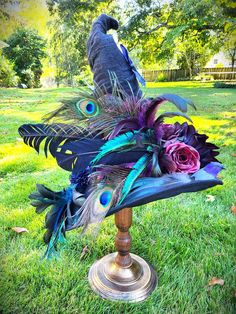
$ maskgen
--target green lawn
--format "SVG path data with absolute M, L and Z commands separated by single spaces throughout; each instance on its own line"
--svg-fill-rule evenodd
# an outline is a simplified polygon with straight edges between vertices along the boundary
M 136 314 L 147 313 L 179 313 L 196 314 L 215 313 L 224 314 L 235 313 L 235 293 L 236 289 L 235 274 L 235 244 L 236 228 L 235 217 L 231 211 L 232 205 L 236 203 L 235 196 L 236 149 L 235 130 L 234 123 L 236 115 L 236 89 L 213 89 L 211 83 L 176 82 L 168 83 L 149 84 L 146 93 L 153 96 L 163 93 L 175 93 L 193 100 L 197 106 L 197 111 L 190 110 L 190 115 L 197 129 L 208 134 L 211 140 L 221 147 L 220 159 L 226 168 L 221 175 L 224 185 L 194 194 L 184 194 L 177 197 L 142 206 L 134 209 L 131 233 L 133 238 L 132 251 L 149 261 L 157 271 L 159 278 L 158 287 L 145 302 L 136 304 L 114 303 L 101 299 L 92 292 L 88 284 L 87 276 L 89 268 L 96 259 L 114 251 L 114 238 L 116 231 L 113 221 L 115 217 L 110 217 L 103 222 L 97 240 L 88 235 L 80 239 L 78 229 L 68 233 L 68 242 L 59 260 L 47 261 L 41 259 L 45 250 L 42 238 L 44 231 L 44 215 L 37 215 L 29 203 L 28 195 L 35 190 L 35 184 L 39 182 L 51 188 L 60 190 L 68 184 L 68 173 L 60 169 L 52 158 L 47 159 L 42 155 L 38 156 L 34 150 L 23 144 L 17 132 L 18 127 L 24 123 L 38 122 L 44 114 L 56 107 L 60 99 L 71 96 L 77 90 L 68 88 L 23 90 L 15 89 L 0 89 L 0 243 L 1 249 L 0 272 L 0 313 L 69 313 L 97 313 L 132 313 Z M 207 286 L 213 276 L 225 280 L 224 286 L 215 286 L 209 290 Z M 16 226 L 28 228 L 29 233 L 17 234 L 10 229 Z M 89 253 L 80 259 L 84 245 L 88 245 Z M 215 197 L 213 202 L 207 201 L 207 194 Z M 165 109 L 170 109 L 168 104 Z

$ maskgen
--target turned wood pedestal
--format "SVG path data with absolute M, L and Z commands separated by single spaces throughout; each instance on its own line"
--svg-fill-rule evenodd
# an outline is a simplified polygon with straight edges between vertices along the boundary
M 124 209 L 115 214 L 115 223 L 118 229 L 118 232 L 115 239 L 115 242 L 117 253 L 110 253 L 94 263 L 90 269 L 88 277 L 91 287 L 95 293 L 106 299 L 127 301 L 132 302 L 138 302 L 146 299 L 152 292 L 156 288 L 157 280 L 156 274 L 152 267 L 144 260 L 140 257 L 134 254 L 130 253 L 131 243 L 131 237 L 129 233 L 129 229 L 132 224 L 132 208 L 124 208 Z

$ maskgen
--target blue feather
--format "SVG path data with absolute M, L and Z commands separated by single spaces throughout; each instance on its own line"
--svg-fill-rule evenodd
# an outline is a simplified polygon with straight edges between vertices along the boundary
M 58 250 L 57 252 L 56 247 L 57 242 L 61 243 L 62 244 L 64 243 L 65 239 L 63 235 L 62 230 L 65 226 L 65 221 L 63 220 L 58 227 L 55 233 L 54 232 L 51 238 L 46 251 L 44 255 L 44 258 L 49 259 L 53 258 L 51 257 L 56 257 L 57 259 L 58 254 Z
M 172 102 L 171 103 L 175 104 L 175 105 L 179 110 L 183 112 L 187 112 L 187 105 L 189 105 L 193 107 L 196 111 L 196 108 L 193 102 L 189 100 L 183 98 L 177 95 L 173 94 L 164 94 L 159 97 L 163 97 L 166 101 Z

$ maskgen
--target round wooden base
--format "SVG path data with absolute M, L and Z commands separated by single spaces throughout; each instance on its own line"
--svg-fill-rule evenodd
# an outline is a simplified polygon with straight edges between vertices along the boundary
M 113 253 L 108 255 L 107 255 L 94 263 L 90 269 L 88 277 L 91 286 L 94 292 L 98 294 L 103 298 L 111 300 L 117 300 L 133 302 L 137 302 L 145 300 L 152 292 L 155 288 L 157 283 L 157 277 L 155 272 L 151 266 L 147 262 L 137 255 L 130 253 L 132 263 L 127 267 L 122 267 L 117 264 L 115 260 L 117 253 Z

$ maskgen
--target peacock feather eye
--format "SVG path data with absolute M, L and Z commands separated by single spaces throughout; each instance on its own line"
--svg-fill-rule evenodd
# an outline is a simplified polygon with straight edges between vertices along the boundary
M 91 117 L 96 116 L 99 112 L 99 108 L 98 104 L 93 101 L 94 100 L 88 99 L 82 99 L 76 103 L 76 107 L 81 113 L 87 117 Z
M 105 187 L 98 191 L 98 192 L 94 206 L 93 214 L 96 216 L 102 215 L 108 211 L 111 206 L 113 202 L 113 196 L 114 192 L 113 188 L 109 187 L 110 186 L 105 186 Z
M 104 191 L 100 196 L 100 204 L 105 207 L 107 207 L 109 204 L 112 198 L 112 192 L 110 191 Z

